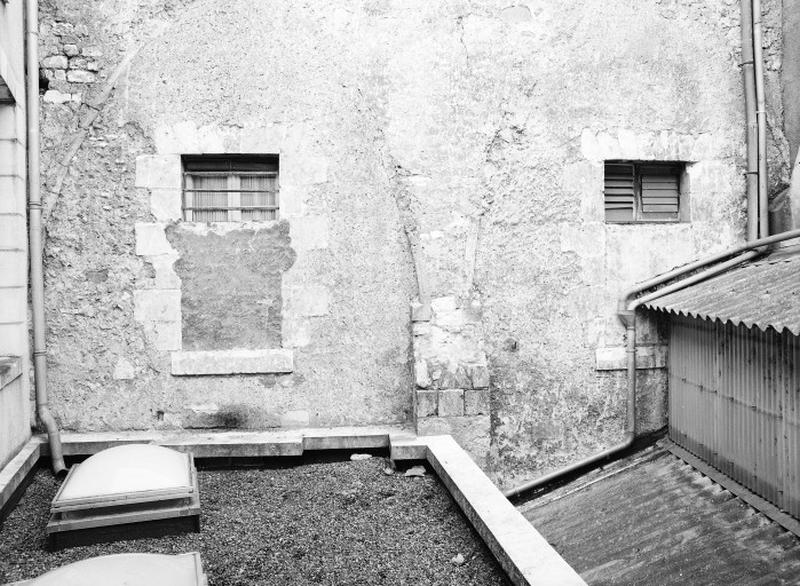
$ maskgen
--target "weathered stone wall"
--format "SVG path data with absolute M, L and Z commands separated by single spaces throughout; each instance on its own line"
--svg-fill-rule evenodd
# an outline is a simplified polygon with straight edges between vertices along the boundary
M 569 3 L 456 0 L 444 2 L 254 2 L 68 0 L 42 3 L 42 61 L 55 93 L 44 96 L 48 202 L 47 282 L 55 408 L 63 425 L 73 429 L 411 422 L 425 388 L 414 383 L 414 356 L 464 335 L 446 324 L 430 322 L 444 338 L 412 344 L 411 301 L 463 317 L 472 345 L 454 364 L 489 367 L 489 405 L 468 413 L 465 381 L 438 381 L 436 411 L 423 413 L 453 430 L 503 483 L 537 474 L 609 445 L 621 436 L 624 414 L 623 332 L 614 314 L 618 294 L 634 282 L 740 240 L 743 227 L 743 101 L 738 63 L 739 7 L 733 0 L 584 0 Z M 280 155 L 281 211 L 296 259 L 281 277 L 281 349 L 293 354 L 293 373 L 273 375 L 173 377 L 169 353 L 183 350 L 181 254 L 164 237 L 180 227 L 180 154 L 260 153 Z M 676 160 L 687 162 L 689 222 L 665 225 L 607 225 L 603 220 L 602 171 L 605 159 Z M 664 425 L 663 346 L 658 324 L 642 324 L 641 400 L 640 430 L 653 430 Z M 779 84 L 780 2 L 766 2 L 773 189 L 786 177 Z M 443 422 L 439 410 L 452 408 L 488 428 L 487 436 L 466 420 Z

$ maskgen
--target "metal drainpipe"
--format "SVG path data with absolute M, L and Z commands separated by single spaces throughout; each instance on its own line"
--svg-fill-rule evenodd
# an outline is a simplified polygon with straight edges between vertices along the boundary
M 753 18 L 752 29 L 755 90 L 757 106 L 756 112 L 758 145 L 758 198 L 759 238 L 769 237 L 768 196 L 768 176 L 766 152 L 767 148 L 767 137 L 766 104 L 764 84 L 762 18 L 761 0 L 752 0 L 752 8 Z
M 597 454 L 503 492 L 504 496 L 510 499 L 521 494 L 550 483 L 570 473 L 615 455 L 631 446 L 636 436 L 635 427 L 636 394 L 635 341 L 636 336 L 635 311 L 641 305 L 656 298 L 681 289 L 724 272 L 737 265 L 765 254 L 769 246 L 778 242 L 800 237 L 800 228 L 743 244 L 668 272 L 645 282 L 625 292 L 619 300 L 618 317 L 626 327 L 627 373 L 628 378 L 626 431 L 624 439 L 619 443 Z M 635 298 L 642 292 L 718 262 L 721 264 L 690 276 L 643 297 Z
M 759 188 L 758 155 L 758 124 L 756 110 L 756 89 L 754 69 L 753 16 L 753 9 L 752 0 L 741 0 L 741 62 L 745 101 L 746 141 L 746 169 L 745 173 L 747 201 L 747 238 L 751 241 L 757 239 L 759 235 L 759 202 L 758 193 Z
M 42 208 L 40 182 L 39 96 L 38 29 L 38 0 L 27 0 L 26 24 L 27 50 L 27 108 L 28 174 L 29 195 L 28 200 L 29 222 L 30 271 L 33 331 L 33 352 L 35 391 L 38 417 L 47 431 L 53 472 L 59 476 L 66 471 L 58 427 L 48 405 L 46 353 L 42 245 Z

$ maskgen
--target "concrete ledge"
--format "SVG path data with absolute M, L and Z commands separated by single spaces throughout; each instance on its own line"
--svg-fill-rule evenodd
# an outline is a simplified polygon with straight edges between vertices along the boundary
M 289 373 L 293 371 L 293 351 L 286 349 L 272 349 L 252 350 L 237 349 L 233 350 L 207 351 L 180 351 L 171 353 L 171 374 L 176 375 L 262 374 L 271 373 Z
M 410 441 L 415 436 L 412 430 L 399 426 L 381 427 L 357 427 L 323 428 L 259 431 L 232 431 L 196 433 L 185 431 L 140 431 L 118 432 L 62 433 L 62 447 L 65 456 L 88 456 L 110 447 L 133 443 L 153 443 L 183 451 L 191 451 L 196 458 L 219 457 L 301 456 L 305 450 L 387 449 L 393 441 Z M 37 436 L 36 440 L 40 442 L 42 455 L 49 455 L 49 447 L 44 436 Z
M 424 439 L 416 437 L 409 438 L 395 437 L 391 438 L 390 454 L 390 458 L 395 461 L 414 460 L 423 460 L 427 459 L 428 448 Z
M 27 479 L 36 466 L 41 456 L 41 441 L 37 438 L 33 438 L 25 444 L 17 455 L 4 467 L 0 471 L 0 524 L 5 517 L 7 506 L 13 505 L 13 502 L 18 495 L 17 490 L 24 486 Z
M 479 534 L 493 553 L 514 584 L 518 585 L 555 586 L 585 585 L 584 581 L 500 492 L 492 482 L 458 445 L 451 436 L 433 436 L 424 438 L 428 448 L 428 461 Z
M 21 376 L 22 371 L 20 358 L 16 357 L 0 357 L 0 390 Z

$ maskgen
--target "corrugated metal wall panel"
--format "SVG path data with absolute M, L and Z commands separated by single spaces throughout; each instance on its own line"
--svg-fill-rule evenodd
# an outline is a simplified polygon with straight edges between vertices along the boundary
M 800 376 L 797 366 L 800 355 L 800 342 L 797 336 L 769 329 L 765 332 L 758 329 L 676 316 L 672 321 L 669 358 L 670 394 L 670 436 L 674 441 L 759 495 L 800 518 L 800 412 Z

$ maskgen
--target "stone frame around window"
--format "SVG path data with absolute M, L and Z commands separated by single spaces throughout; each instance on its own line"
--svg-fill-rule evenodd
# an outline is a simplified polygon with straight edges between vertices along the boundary
M 283 340 L 280 348 L 216 350 L 201 354 L 183 349 L 181 313 L 181 281 L 172 267 L 179 256 L 167 240 L 166 231 L 170 224 L 184 222 L 182 207 L 183 172 L 182 157 L 211 154 L 242 155 L 253 153 L 273 153 L 280 160 L 280 221 L 288 221 L 292 247 L 297 254 L 301 267 L 305 256 L 328 248 L 329 224 L 327 216 L 307 208 L 305 201 L 309 192 L 317 186 L 328 182 L 328 159 L 315 151 L 314 144 L 303 140 L 307 135 L 303 127 L 291 128 L 282 125 L 246 126 L 236 129 L 197 125 L 189 120 L 163 125 L 155 130 L 155 153 L 137 156 L 135 188 L 147 190 L 153 220 L 135 223 L 136 254 L 152 265 L 155 275 L 150 283 L 133 291 L 134 320 L 141 324 L 148 342 L 156 351 L 170 354 L 171 373 L 175 376 L 242 374 L 285 373 L 294 370 L 294 353 L 312 343 L 312 323 L 328 317 L 331 298 L 329 287 L 293 270 L 284 274 L 282 285 L 283 308 L 281 329 Z M 267 223 L 257 222 L 194 224 L 197 230 L 228 230 L 251 225 L 255 230 Z M 198 364 L 213 358 L 214 367 Z

